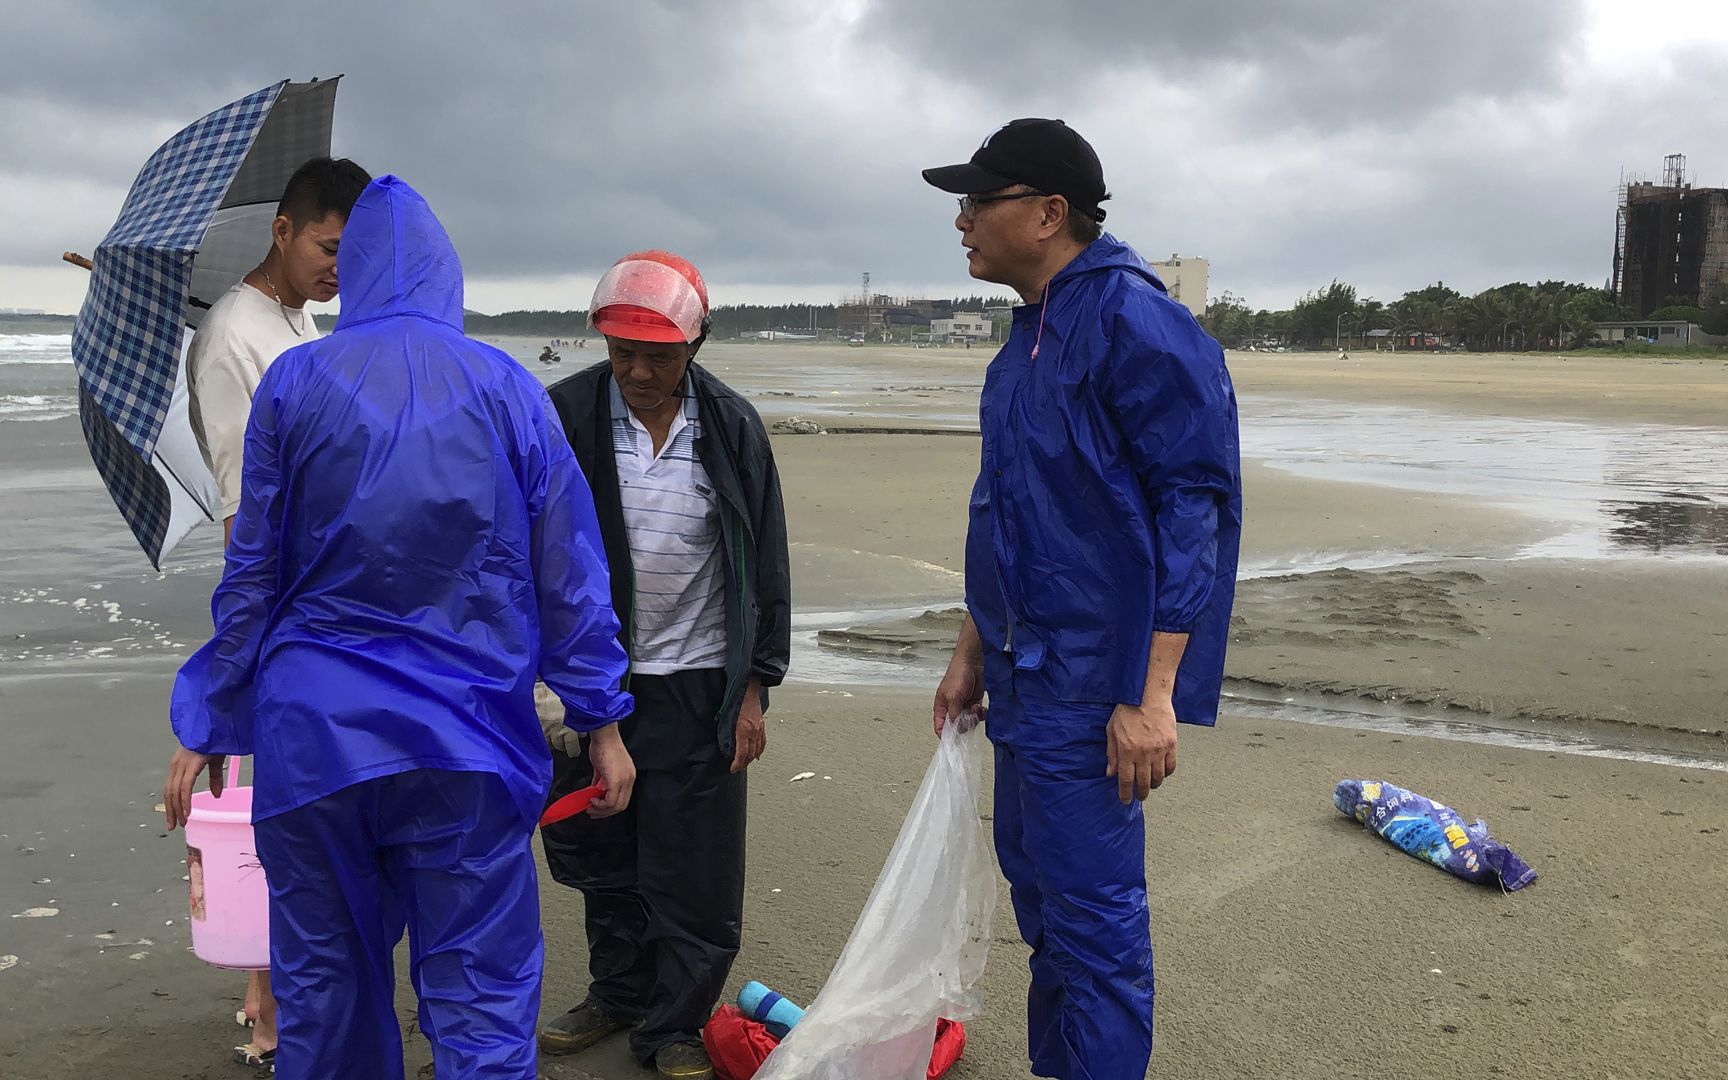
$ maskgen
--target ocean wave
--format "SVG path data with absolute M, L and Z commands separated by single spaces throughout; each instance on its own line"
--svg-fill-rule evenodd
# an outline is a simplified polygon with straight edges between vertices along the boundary
M 0 394 L 0 421 L 44 421 L 60 419 L 77 415 L 77 399 L 59 395 L 20 395 Z
M 0 364 L 68 364 L 72 363 L 70 334 L 0 334 Z

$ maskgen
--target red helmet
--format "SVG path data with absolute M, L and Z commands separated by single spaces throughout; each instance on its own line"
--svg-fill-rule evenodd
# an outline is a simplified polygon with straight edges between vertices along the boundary
M 633 253 L 618 260 L 598 282 L 590 308 L 590 324 L 605 336 L 652 342 L 693 342 L 703 335 L 709 308 L 706 285 L 693 263 L 673 253 L 657 249 Z

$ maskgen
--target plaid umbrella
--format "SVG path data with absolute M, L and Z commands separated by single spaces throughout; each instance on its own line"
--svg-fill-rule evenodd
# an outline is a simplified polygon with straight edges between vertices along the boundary
M 93 460 L 115 502 L 154 567 L 201 520 L 212 520 L 216 489 L 194 440 L 186 410 L 183 352 L 188 328 L 195 329 L 205 311 L 256 264 L 270 247 L 269 227 L 287 179 L 307 159 L 328 154 L 337 79 L 304 83 L 280 82 L 223 107 L 177 133 L 152 155 L 135 180 L 117 220 L 96 251 L 89 290 L 73 329 L 72 353 L 79 377 L 81 422 Z

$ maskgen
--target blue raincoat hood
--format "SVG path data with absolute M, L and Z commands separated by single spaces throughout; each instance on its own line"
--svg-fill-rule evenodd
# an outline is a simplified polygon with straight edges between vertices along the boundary
M 388 175 L 369 184 L 350 216 L 337 257 L 344 306 L 334 334 L 287 351 L 271 365 L 254 395 L 247 429 L 242 493 L 222 582 L 212 602 L 216 636 L 183 667 L 173 692 L 171 719 L 182 745 L 204 753 L 256 754 L 254 816 L 259 820 L 290 811 L 364 780 L 420 769 L 493 772 L 503 779 L 524 819 L 538 815 L 550 782 L 550 759 L 532 694 L 537 675 L 565 702 L 567 724 L 587 730 L 617 721 L 633 708 L 620 683 L 627 666 L 609 596 L 609 574 L 590 492 L 544 389 L 517 361 L 461 333 L 462 270 L 448 237 L 424 200 L 402 181 Z
M 1167 289 L 1150 265 L 1130 246 L 1107 233 L 1086 248 L 1083 252 L 1055 274 L 1046 288 L 1046 298 L 1082 276 L 1110 270 L 1126 271 L 1143 279 L 1160 293 L 1167 295 Z
M 443 227 L 423 198 L 411 186 L 392 174 L 371 181 L 350 213 L 338 250 L 337 268 L 342 306 L 337 329 L 391 316 L 412 315 L 433 319 L 460 328 L 463 322 L 463 276 L 458 254 Z

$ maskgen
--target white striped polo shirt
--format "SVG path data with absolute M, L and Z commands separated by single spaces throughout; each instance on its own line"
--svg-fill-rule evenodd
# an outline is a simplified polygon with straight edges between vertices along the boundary
M 632 672 L 650 675 L 725 667 L 727 652 L 721 537 L 717 494 L 697 455 L 695 444 L 701 430 L 697 402 L 687 377 L 681 387 L 685 401 L 658 456 L 654 455 L 652 434 L 629 410 L 615 381 L 610 384 L 613 444 L 623 514 L 634 570 L 634 611 L 632 619 Z

